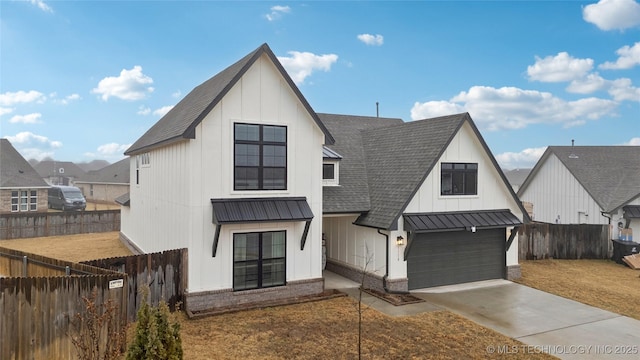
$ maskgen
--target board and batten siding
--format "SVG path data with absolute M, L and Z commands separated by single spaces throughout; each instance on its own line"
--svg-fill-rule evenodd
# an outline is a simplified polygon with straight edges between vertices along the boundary
M 521 200 L 533 203 L 533 221 L 564 224 L 609 224 L 609 219 L 601 215 L 601 208 L 558 158 L 552 152 L 537 171 L 533 180 L 529 183 L 520 196 Z
M 358 215 L 331 215 L 323 217 L 323 230 L 326 240 L 326 253 L 327 259 L 338 263 L 347 265 L 357 270 L 364 270 L 382 276 L 385 274 L 386 238 L 382 235 L 378 233 L 376 229 L 354 225 L 353 222 L 357 219 Z M 369 263 L 366 262 L 370 259 Z
M 503 180 L 469 124 L 465 122 L 453 139 L 441 157 L 407 206 L 405 213 L 438 212 L 446 212 L 476 210 L 485 210 L 508 209 L 522 222 L 524 216 L 519 206 L 509 191 L 508 186 Z M 468 196 L 441 196 L 441 162 L 478 163 L 477 195 Z M 507 266 L 518 265 L 518 245 L 516 236 L 507 254 Z M 403 229 L 403 219 L 399 218 L 398 229 Z M 506 236 L 510 235 L 511 228 L 507 228 Z
M 189 248 L 189 281 L 188 288 L 190 292 L 230 289 L 232 285 L 233 254 L 232 233 L 237 232 L 287 230 L 287 281 L 322 278 L 321 234 L 322 212 L 322 149 L 324 135 L 267 55 L 262 55 L 195 129 L 195 138 L 150 151 L 151 165 L 147 168 L 140 167 L 140 186 L 135 186 L 135 159 L 132 160 L 131 177 L 131 202 L 129 219 L 123 221 L 123 233 L 146 252 L 151 252 L 184 247 Z M 233 190 L 234 158 L 234 126 L 236 122 L 287 126 L 287 191 L 237 191 Z M 294 197 L 306 197 L 314 216 L 304 250 L 300 251 L 300 240 L 305 222 L 223 225 L 215 258 L 211 256 L 215 229 L 212 219 L 211 198 Z

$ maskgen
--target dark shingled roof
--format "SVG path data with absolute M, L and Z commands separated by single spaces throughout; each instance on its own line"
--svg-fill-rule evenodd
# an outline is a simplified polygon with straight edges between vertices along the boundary
M 343 156 L 339 169 L 340 186 L 323 186 L 323 205 L 324 213 L 360 213 L 354 224 L 381 229 L 396 229 L 397 220 L 464 123 L 468 122 L 499 173 L 506 187 L 522 211 L 526 219 L 526 213 L 520 203 L 468 113 L 447 116 L 404 123 L 401 119 L 322 114 L 318 115 L 336 137 L 336 143 L 330 147 Z
M 396 226 L 395 222 L 432 169 L 464 122 L 471 119 L 467 113 L 409 122 L 387 128 L 367 130 L 363 133 L 363 142 L 367 168 L 367 180 L 369 187 L 371 209 L 356 220 L 356 224 L 377 228 L 392 229 Z
M 507 179 L 512 186 L 518 186 L 522 185 L 525 180 L 530 173 L 532 169 L 530 168 L 525 168 L 521 169 L 516 169 L 504 171 L 504 173 Z
M 327 130 L 282 66 L 268 45 L 265 43 L 235 63 L 195 88 L 154 125 L 124 153 L 130 155 L 150 150 L 150 149 L 185 139 L 193 139 L 195 135 L 195 128 L 220 101 L 254 63 L 264 54 L 269 57 L 316 123 L 325 134 L 325 142 L 329 144 L 333 143 L 333 138 Z
M 27 188 L 48 187 L 48 185 L 36 171 L 22 156 L 12 145 L 7 139 L 2 138 L 0 141 L 0 188 Z
M 549 146 L 519 190 L 519 194 L 522 194 L 546 159 L 552 154 L 556 156 L 603 210 L 607 212 L 612 212 L 640 195 L 640 146 Z
M 33 166 L 40 176 L 43 178 L 54 176 L 60 176 L 78 178 L 86 174 L 79 166 L 72 162 L 64 161 L 57 161 L 45 160 L 40 162 Z M 63 172 L 59 171 L 63 168 Z
M 339 167 L 340 186 L 323 186 L 323 213 L 359 213 L 367 211 L 371 208 L 367 179 L 365 157 L 363 147 L 362 134 L 363 130 L 402 124 L 402 119 L 326 114 L 318 113 L 320 119 L 334 136 L 336 142 L 329 148 L 342 156 Z
M 99 170 L 90 171 L 76 180 L 76 182 L 83 183 L 100 183 L 123 184 L 128 184 L 130 181 L 130 158 L 126 158 L 115 163 L 109 165 Z

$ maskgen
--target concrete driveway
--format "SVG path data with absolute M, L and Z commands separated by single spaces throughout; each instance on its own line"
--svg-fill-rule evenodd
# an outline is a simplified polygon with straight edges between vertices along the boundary
M 530 345 L 517 348 L 505 348 L 496 343 L 494 348 L 488 348 L 488 352 L 512 353 L 529 353 L 543 351 L 563 359 L 640 359 L 640 321 L 504 280 L 489 280 L 491 281 L 411 291 L 413 295 L 424 299 L 430 303 L 463 316 L 479 324 Z

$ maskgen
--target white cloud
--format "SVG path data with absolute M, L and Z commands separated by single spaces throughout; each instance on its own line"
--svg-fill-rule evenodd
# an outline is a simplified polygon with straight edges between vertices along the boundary
M 101 94 L 102 100 L 107 101 L 111 96 L 125 100 L 137 100 L 144 99 L 147 95 L 149 93 L 153 92 L 154 88 L 147 85 L 154 83 L 153 82 L 152 78 L 142 73 L 142 66 L 136 65 L 130 70 L 123 69 L 118 77 L 107 77 L 101 80 L 96 88 L 92 89 L 91 93 Z
M 291 8 L 288 6 L 283 6 L 277 5 L 270 8 L 271 12 L 265 15 L 265 18 L 269 21 L 274 21 L 279 19 L 284 15 L 282 14 L 287 14 L 291 12 Z
M 183 93 L 179 90 L 178 90 L 170 95 L 174 98 L 180 98 L 182 94 Z
M 29 0 L 29 1 L 32 5 L 36 5 L 37 7 L 43 11 L 53 13 L 53 9 L 42 0 Z
M 562 82 L 569 81 L 583 77 L 593 68 L 593 59 L 579 59 L 571 57 L 567 52 L 559 52 L 555 57 L 549 56 L 544 58 L 536 57 L 536 61 L 534 65 L 528 66 L 527 71 L 530 80 L 545 82 Z
M 109 144 L 105 144 L 98 146 L 97 150 L 100 155 L 107 155 L 105 156 L 114 155 L 119 155 L 124 153 L 131 145 L 132 144 L 127 144 L 107 143 Z
M 640 137 L 635 137 L 631 139 L 628 142 L 624 143 L 623 144 L 623 145 L 636 146 L 640 146 Z
M 169 112 L 174 106 L 175 105 L 170 105 L 168 106 L 164 106 L 160 108 L 153 111 L 153 114 L 156 115 L 163 116 Z
M 434 114 L 442 115 L 443 111 L 449 114 L 465 111 L 469 112 L 478 125 L 489 130 L 510 129 L 520 129 L 532 124 L 543 123 L 556 123 L 565 126 L 575 126 L 586 120 L 596 120 L 604 116 L 613 115 L 619 103 L 612 100 L 591 97 L 572 101 L 568 101 L 555 97 L 551 93 L 508 87 L 497 88 L 482 86 L 473 86 L 466 92 L 462 92 L 448 101 L 429 102 L 423 103 L 416 102 L 411 111 L 411 118 L 415 120 L 430 117 Z
M 14 111 L 16 109 L 12 108 L 0 107 L 0 116 L 7 114 L 8 114 Z
M 41 161 L 47 158 L 53 158 L 55 154 L 55 152 L 50 150 L 45 150 L 37 148 L 22 148 L 18 150 L 25 159 L 35 159 L 39 161 Z
M 464 107 L 458 104 L 446 101 L 430 101 L 423 103 L 415 102 L 413 107 L 411 110 L 411 118 L 414 120 L 420 119 L 437 117 L 447 115 L 465 112 Z
M 640 65 L 640 42 L 636 42 L 633 46 L 624 46 L 615 52 L 620 56 L 615 62 L 606 62 L 598 66 L 603 69 L 628 69 L 632 68 L 637 65 Z
M 528 148 L 516 153 L 517 152 L 507 152 L 495 155 L 497 161 L 501 167 L 507 169 L 526 168 L 530 168 L 534 166 L 540 158 L 546 149 L 546 147 L 540 147 L 536 148 Z
M 318 55 L 308 52 L 289 51 L 288 53 L 292 57 L 277 57 L 283 66 L 296 84 L 302 84 L 306 78 L 312 74 L 316 70 L 329 71 L 331 67 L 338 59 L 338 55 L 332 54 Z
M 610 87 L 608 91 L 611 96 L 617 101 L 622 101 L 626 100 L 633 101 L 640 101 L 640 88 L 634 87 L 630 79 L 626 78 L 620 78 L 610 82 Z
M 633 0 L 601 0 L 596 4 L 592 4 L 588 5 L 583 8 L 583 19 L 588 22 L 592 23 L 602 30 L 612 30 L 617 29 L 622 30 L 633 27 L 640 26 L 640 4 Z
M 23 91 L 11 92 L 6 92 L 0 95 L 0 106 L 11 106 L 15 104 L 21 103 L 42 102 L 47 98 L 43 94 L 34 90 L 32 90 L 27 92 Z
M 49 94 L 49 98 L 55 103 L 63 105 L 68 105 L 70 102 L 75 101 L 81 99 L 80 95 L 75 93 L 67 96 L 62 99 L 56 99 L 57 95 L 58 94 L 54 92 L 54 93 Z
M 150 114 L 151 113 L 151 109 L 148 107 L 141 105 L 138 110 L 137 113 L 138 115 L 142 115 L 145 116 Z
M 32 114 L 22 115 L 16 115 L 12 117 L 9 121 L 10 123 L 14 123 L 33 124 L 40 123 L 40 119 L 42 115 L 43 114 L 37 113 L 30 113 Z
M 596 91 L 604 89 L 608 87 L 609 81 L 604 79 L 597 73 L 591 73 L 585 77 L 578 79 L 573 80 L 570 84 L 566 89 L 569 92 L 574 93 L 587 94 L 592 93 Z
M 382 35 L 378 34 L 374 35 L 368 34 L 361 34 L 357 35 L 357 37 L 360 41 L 368 45 L 375 46 L 379 46 L 383 45 L 384 41 L 384 39 Z
M 6 138 L 13 144 L 27 145 L 36 144 L 44 145 L 48 147 L 53 149 L 62 147 L 62 143 L 59 141 L 53 141 L 46 137 L 29 132 L 21 132 L 13 136 L 7 136 Z

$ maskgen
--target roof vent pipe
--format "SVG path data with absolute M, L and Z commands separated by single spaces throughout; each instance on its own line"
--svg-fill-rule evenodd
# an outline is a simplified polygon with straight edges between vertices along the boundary
M 573 148 L 575 140 L 573 138 L 571 141 L 571 145 Z
M 379 117 L 379 102 L 376 102 L 376 117 Z

